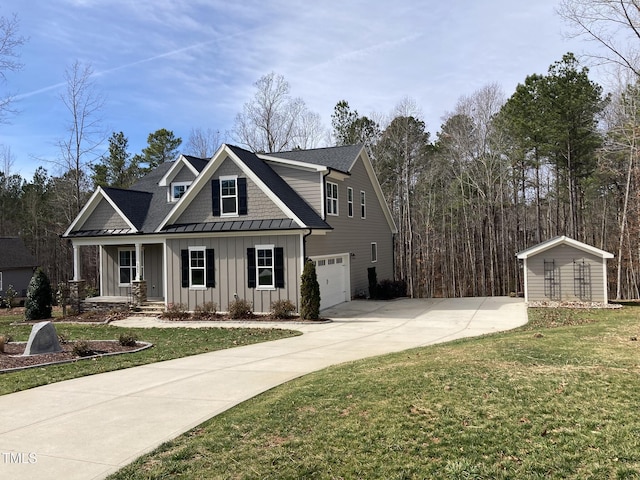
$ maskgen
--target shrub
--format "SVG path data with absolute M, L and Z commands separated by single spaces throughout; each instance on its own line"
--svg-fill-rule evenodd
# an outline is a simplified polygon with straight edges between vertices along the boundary
M 385 300 L 402 297 L 406 296 L 406 282 L 402 280 L 396 281 L 386 279 L 381 281 L 378 285 L 376 289 L 376 294 L 378 299 Z
M 82 340 L 74 342 L 73 350 L 73 354 L 80 357 L 84 357 L 93 355 L 94 353 L 87 342 Z
M 57 332 L 57 336 L 58 340 L 61 345 L 68 343 L 69 339 L 67 334 L 59 332 Z
M 58 287 L 56 293 L 56 299 L 57 303 L 62 309 L 62 315 L 64 318 L 67 314 L 67 306 L 70 301 L 70 288 L 68 282 L 59 282 Z
M 13 286 L 14 285 L 9 285 L 6 291 L 5 292 L 4 303 L 6 304 L 7 308 L 11 309 L 13 306 L 14 300 L 17 296 L 17 293 Z
M 246 300 L 242 299 L 236 299 L 229 304 L 229 316 L 233 319 L 237 319 L 252 318 L 253 314 L 252 310 L 252 306 L 250 302 Z
M 138 338 L 136 334 L 131 332 L 127 332 L 125 333 L 121 333 L 118 338 L 118 341 L 121 346 L 125 346 L 132 347 L 136 346 Z
M 169 303 L 166 310 L 160 317 L 172 320 L 182 320 L 186 319 L 190 317 L 190 315 L 186 309 L 185 305 L 181 303 Z
M 374 267 L 367 268 L 368 272 L 369 298 L 373 299 L 378 299 L 378 286 L 376 268 Z
M 306 260 L 303 272 L 301 279 L 301 294 L 300 317 L 305 320 L 314 320 L 319 318 L 320 306 L 321 299 L 319 283 L 318 283 L 315 265 L 312 260 Z
M 28 320 L 35 320 L 51 318 L 53 299 L 53 294 L 49 279 L 42 269 L 38 268 L 31 279 L 28 288 L 27 295 L 27 299 L 25 303 L 25 318 Z
M 204 320 L 208 319 L 212 319 L 216 316 L 217 310 L 217 304 L 214 302 L 207 302 L 196 306 L 194 310 L 194 317 Z
M 296 306 L 289 300 L 278 300 L 271 303 L 271 317 L 278 319 L 286 319 L 291 318 L 296 310 Z

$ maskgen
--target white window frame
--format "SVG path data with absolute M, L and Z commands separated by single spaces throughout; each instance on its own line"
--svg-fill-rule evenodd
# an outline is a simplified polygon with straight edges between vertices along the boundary
M 361 215 L 361 219 L 366 219 L 366 192 L 362 190 L 360 192 L 360 199 Z
M 194 290 L 206 290 L 206 246 L 193 246 L 188 248 L 189 254 L 188 262 L 189 270 L 189 289 Z M 192 252 L 202 252 L 202 266 L 198 266 L 194 267 L 192 260 Z M 193 272 L 197 270 L 202 270 L 202 284 L 193 284 Z
M 0 272 L 0 291 L 3 291 L 3 272 Z
M 256 271 L 256 290 L 276 290 L 275 283 L 275 245 L 271 244 L 272 245 L 255 245 L 255 251 L 256 259 L 255 257 Z M 271 284 L 268 285 L 260 283 L 260 272 L 261 268 L 263 269 L 270 268 L 271 272 Z M 262 251 L 270 251 L 271 255 L 271 265 L 260 265 L 260 259 L 259 252 Z
M 172 182 L 169 187 L 169 201 L 172 202 L 177 202 L 186 192 L 192 183 L 193 182 L 187 181 L 184 181 L 180 182 Z M 181 195 L 177 197 L 175 196 L 174 187 L 181 187 L 179 186 L 184 186 L 185 188 Z
M 371 242 L 371 263 L 376 263 L 378 259 L 377 258 L 377 242 Z
M 351 187 L 347 187 L 347 192 L 348 212 L 348 217 L 352 218 L 354 213 L 353 196 L 353 188 Z
M 337 216 L 339 215 L 338 206 L 339 201 L 338 184 L 331 182 L 326 182 L 326 205 L 327 215 Z
M 130 287 L 135 279 L 136 277 L 136 251 L 135 247 L 123 247 L 118 249 L 118 287 Z M 121 269 L 129 269 L 130 273 L 130 283 L 121 283 Z M 125 252 L 125 251 L 130 253 L 130 265 L 121 266 L 121 252 Z M 141 268 L 141 273 L 140 278 L 144 278 L 143 275 L 143 265 L 142 261 L 144 257 L 143 254 L 140 262 Z
M 219 178 L 220 186 L 220 212 L 221 216 L 232 217 L 239 216 L 238 209 L 238 175 L 232 175 L 230 176 L 222 176 Z M 223 195 L 223 182 L 227 182 L 229 181 L 233 181 L 234 185 L 235 195 Z M 232 212 L 224 212 L 224 199 L 235 198 L 235 210 Z

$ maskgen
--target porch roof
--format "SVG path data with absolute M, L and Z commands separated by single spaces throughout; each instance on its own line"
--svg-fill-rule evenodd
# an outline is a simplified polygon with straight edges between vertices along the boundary
M 196 223 L 186 224 L 176 224 L 168 226 L 162 231 L 168 233 L 212 232 L 235 231 L 252 231 L 275 230 L 285 230 L 298 229 L 302 228 L 293 219 L 266 219 L 264 220 L 245 220 L 217 222 Z

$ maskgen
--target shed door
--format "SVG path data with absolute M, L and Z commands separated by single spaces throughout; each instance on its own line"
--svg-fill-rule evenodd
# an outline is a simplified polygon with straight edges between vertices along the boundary
M 348 253 L 333 256 L 311 257 L 315 263 L 319 286 L 320 286 L 321 302 L 320 309 L 322 310 L 343 302 L 351 300 L 348 290 L 349 281 Z

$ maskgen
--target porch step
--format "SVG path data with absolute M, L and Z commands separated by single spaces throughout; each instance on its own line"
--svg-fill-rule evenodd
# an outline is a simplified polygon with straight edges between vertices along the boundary
M 149 301 L 141 304 L 134 310 L 136 315 L 140 316 L 144 316 L 155 317 L 160 316 L 165 311 L 165 307 L 164 302 L 153 301 Z

